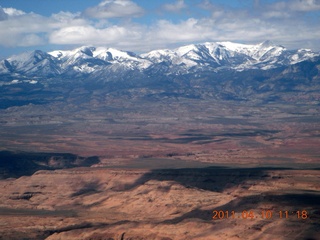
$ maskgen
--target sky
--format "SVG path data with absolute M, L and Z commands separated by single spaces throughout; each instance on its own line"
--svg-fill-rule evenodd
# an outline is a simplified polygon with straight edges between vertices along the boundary
M 142 53 L 157 49 L 171 48 L 194 43 L 229 41 L 247 44 L 255 44 L 268 40 L 290 49 L 307 48 L 316 51 L 320 51 L 320 0 L 179 0 L 83 0 L 0 0 L 0 58 L 23 52 L 37 49 L 45 51 L 72 49 L 83 45 L 112 47 L 117 49 Z

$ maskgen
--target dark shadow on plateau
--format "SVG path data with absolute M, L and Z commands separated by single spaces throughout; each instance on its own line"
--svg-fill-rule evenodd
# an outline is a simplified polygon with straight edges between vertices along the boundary
M 80 167 L 89 167 L 95 164 L 100 162 L 99 158 L 95 156 L 91 157 L 83 157 L 76 155 L 68 153 L 56 153 L 22 152 L 0 151 L 0 179 L 9 178 L 17 178 L 23 176 L 29 176 L 33 174 L 39 170 L 51 170 L 67 168 Z
M 37 216 L 41 217 L 54 216 L 73 217 L 77 217 L 77 213 L 75 211 L 71 210 L 54 210 L 34 209 L 24 209 L 6 208 L 0 207 L 0 215 L 3 216 Z
M 220 207 L 219 209 L 224 210 L 232 209 L 236 211 L 240 211 L 247 210 L 261 203 L 273 203 L 278 206 L 280 210 L 284 211 L 289 209 L 298 210 L 302 210 L 306 208 L 320 209 L 320 194 L 308 192 L 306 193 L 284 193 L 278 192 L 280 193 L 269 193 L 258 195 L 249 196 L 236 199 Z M 319 213 L 317 217 L 320 217 Z
M 140 186 L 151 180 L 164 181 L 172 181 L 182 185 L 187 188 L 195 188 L 207 191 L 220 192 L 233 187 L 240 187 L 244 189 L 249 189 L 256 180 L 263 181 L 275 181 L 282 178 L 269 175 L 269 172 L 277 170 L 283 171 L 290 170 L 290 168 L 274 168 L 270 167 L 252 168 L 238 168 L 216 167 L 208 167 L 204 168 L 163 169 L 156 169 L 149 172 L 144 175 L 132 184 L 124 186 L 118 189 L 120 191 L 129 190 Z M 305 209 L 309 211 L 310 217 L 307 221 L 299 223 L 301 235 L 310 236 L 320 231 L 320 211 L 316 210 L 320 208 L 320 194 L 316 191 L 309 191 L 294 193 L 280 192 L 263 192 L 259 194 L 249 196 L 239 197 L 224 205 L 218 206 L 214 209 L 203 210 L 198 208 L 192 210 L 180 216 L 160 222 L 166 224 L 178 224 L 183 221 L 193 219 L 196 221 L 202 221 L 216 223 L 213 219 L 213 210 L 234 211 L 238 214 L 245 210 L 248 211 L 253 209 L 258 213 L 260 205 L 272 205 L 272 210 L 275 214 L 281 211 L 301 211 Z M 293 219 L 297 215 L 294 212 L 289 220 L 298 221 Z M 170 191 L 170 187 L 162 190 Z M 259 224 L 255 227 L 259 230 Z M 226 218 L 220 221 L 227 221 Z M 277 219 L 275 215 L 273 220 Z M 219 224 L 217 227 L 221 227 Z
M 309 219 L 318 222 L 318 226 L 320 231 L 320 211 L 315 210 L 320 208 L 320 194 L 284 194 L 278 193 L 280 194 L 258 195 L 249 196 L 238 198 L 224 205 L 214 208 L 216 209 L 208 210 L 195 209 L 176 218 L 164 221 L 164 223 L 176 224 L 184 220 L 192 218 L 196 218 L 200 220 L 211 221 L 213 216 L 213 210 L 221 211 L 230 211 L 228 212 L 234 211 L 237 215 L 241 215 L 242 211 L 248 211 L 254 209 L 254 212 L 259 214 L 259 210 L 257 208 L 258 204 L 274 204 L 275 208 L 272 210 L 275 215 L 280 211 L 301 211 L 304 209 L 312 208 L 314 211 L 309 213 Z M 289 212 L 292 219 L 296 217 L 296 213 Z M 280 217 L 278 216 L 274 216 L 275 219 Z
M 196 168 L 166 169 L 155 169 L 145 174 L 132 184 L 129 184 L 118 190 L 129 190 L 139 186 L 151 180 L 164 181 L 174 181 L 188 188 L 195 188 L 210 191 L 219 192 L 223 192 L 227 188 L 240 185 L 248 180 L 261 180 L 271 178 L 268 174 L 268 170 L 285 170 L 289 168 L 243 168 L 231 168 L 215 166 L 216 167 Z
M 88 195 L 98 193 L 100 192 L 100 189 L 101 185 L 99 181 L 98 180 L 94 180 L 92 181 L 81 183 L 77 182 L 77 185 L 82 185 L 80 189 L 79 189 L 70 196 L 73 197 Z
M 169 224 L 176 224 L 189 219 L 196 219 L 200 221 L 211 222 L 214 224 L 219 222 L 232 220 L 231 213 L 229 216 L 230 220 L 225 218 L 219 219 L 220 218 L 213 219 L 213 211 L 229 211 L 229 213 L 234 210 L 235 214 L 234 219 L 238 219 L 240 221 L 255 221 L 256 223 L 252 228 L 260 231 L 265 224 L 280 219 L 279 215 L 279 211 L 289 211 L 288 219 L 286 218 L 285 224 L 296 225 L 297 232 L 300 234 L 297 236 L 295 230 L 287 234 L 287 239 L 319 239 L 320 233 L 320 210 L 316 210 L 320 208 L 320 194 L 306 193 L 308 194 L 283 194 L 279 193 L 264 195 L 257 195 L 242 197 L 234 200 L 224 205 L 216 207 L 215 209 L 207 210 L 195 209 L 180 216 L 175 218 L 163 221 L 162 223 Z M 272 217 L 269 219 L 260 218 L 261 211 L 257 208 L 259 204 L 271 204 L 274 206 L 270 209 L 272 212 Z M 242 211 L 250 211 L 251 209 L 254 213 L 254 217 L 245 219 L 242 218 Z M 300 211 L 307 209 L 308 219 L 297 218 L 297 211 Z M 278 226 L 275 226 L 269 231 L 275 230 Z M 216 225 L 220 228 L 225 225 Z
M 277 130 L 253 129 L 244 129 L 238 132 L 232 132 L 212 134 L 206 134 L 190 133 L 180 134 L 180 137 L 174 138 L 154 138 L 148 135 L 134 136 L 120 136 L 111 138 L 109 139 L 120 140 L 143 141 L 151 141 L 167 143 L 180 144 L 186 144 L 194 142 L 194 143 L 203 144 L 214 142 L 218 142 L 223 141 L 229 138 L 233 138 L 252 137 L 261 136 L 270 137 L 277 133 L 282 132 Z

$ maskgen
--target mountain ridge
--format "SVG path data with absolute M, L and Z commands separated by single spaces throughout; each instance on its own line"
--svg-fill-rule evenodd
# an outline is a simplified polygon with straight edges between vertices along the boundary
M 157 101 L 167 99 L 174 101 L 181 98 L 226 100 L 239 102 L 240 101 L 266 104 L 276 102 L 299 102 L 305 104 L 318 104 L 320 85 L 320 54 L 305 49 L 295 50 L 287 50 L 282 46 L 276 46 L 269 42 L 253 45 L 236 44 L 231 42 L 213 43 L 208 42 L 203 44 L 195 44 L 183 46 L 172 50 L 156 50 L 145 54 L 137 55 L 131 52 L 126 52 L 111 48 L 97 48 L 90 46 L 78 48 L 68 51 L 57 51 L 46 53 L 39 50 L 12 57 L 0 62 L 0 84 L 1 100 L 0 109 L 31 104 L 54 104 L 59 102 L 67 104 L 71 101 L 77 104 L 93 101 L 97 104 L 105 104 L 105 99 L 126 100 Z
M 314 52 L 308 49 L 288 50 L 284 46 L 275 45 L 269 41 L 254 45 L 242 44 L 230 42 L 207 42 L 199 44 L 192 44 L 179 47 L 171 50 L 167 49 L 154 50 L 143 54 L 138 55 L 132 52 L 119 50 L 112 48 L 84 46 L 71 50 L 64 51 L 58 50 L 47 52 L 37 50 L 12 56 L 4 60 L 0 61 L 0 74 L 13 74 L 17 76 L 35 77 L 72 76 L 90 75 L 92 72 L 96 75 L 100 75 L 122 71 L 138 71 L 142 72 L 154 69 L 164 68 L 167 74 L 183 74 L 207 70 L 218 72 L 225 69 L 229 70 L 242 71 L 248 69 L 259 69 L 263 70 L 292 65 L 315 57 L 320 55 L 320 53 Z M 101 74 L 96 74 L 96 72 L 101 72 Z

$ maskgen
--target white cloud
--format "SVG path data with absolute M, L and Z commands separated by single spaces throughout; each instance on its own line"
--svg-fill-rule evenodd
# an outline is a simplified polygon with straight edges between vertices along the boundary
M 69 22 L 80 18 L 81 13 L 74 13 L 61 11 L 58 13 L 54 14 L 53 13 L 51 17 L 54 21 L 55 20 L 59 22 Z
M 129 26 L 119 26 L 115 25 L 105 28 L 100 29 L 93 27 L 95 26 L 87 25 L 85 26 L 80 26 L 66 27 L 52 32 L 49 37 L 49 42 L 53 44 L 68 44 L 91 45 L 111 45 L 121 47 L 126 47 L 126 45 L 132 45 L 133 42 L 142 42 L 143 30 L 138 26 L 131 25 Z
M 296 0 L 291 3 L 292 4 L 287 3 L 290 7 L 291 10 L 296 11 L 306 11 L 304 12 L 312 11 L 316 11 L 320 10 L 320 1 L 318 0 Z
M 56 14 L 52 14 L 52 16 L 51 17 L 47 19 L 48 23 L 48 32 L 50 33 L 54 30 L 66 27 L 75 26 L 83 26 L 88 24 L 88 22 L 87 20 L 80 17 L 81 13 L 77 13 L 65 12 L 62 11 Z
M 163 20 L 159 21 L 149 34 L 150 41 L 161 41 L 169 43 L 199 41 L 210 38 L 214 35 L 214 30 L 209 26 L 212 22 L 207 19 L 205 21 L 192 18 L 190 18 L 185 21 L 175 24 L 167 20 Z
M 170 4 L 165 4 L 163 5 L 163 9 L 168 10 L 166 11 L 177 12 L 187 7 L 187 6 L 184 2 L 184 0 L 177 0 L 176 3 Z
M 182 44 L 210 41 L 234 41 L 246 43 L 254 43 L 261 42 L 267 39 L 291 48 L 307 47 L 320 50 L 319 43 L 320 35 L 319 16 L 315 13 L 313 22 L 305 17 L 312 5 L 315 9 L 320 1 L 308 0 L 303 1 L 295 0 L 291 2 L 280 1 L 268 5 L 263 1 L 255 1 L 255 10 L 229 8 L 221 5 L 217 6 L 208 1 L 202 1 L 203 11 L 208 11 L 205 17 L 196 15 L 180 22 L 174 22 L 167 19 L 154 19 L 151 24 L 143 24 L 130 21 L 119 21 L 116 25 L 109 17 L 134 16 L 142 13 L 142 9 L 131 1 L 102 1 L 99 6 L 93 7 L 98 19 L 85 18 L 83 13 L 60 12 L 47 17 L 32 13 L 25 13 L 16 9 L 6 10 L 0 9 L 0 45 L 8 47 L 23 46 L 36 46 L 49 44 L 92 45 L 103 45 L 128 50 L 143 52 L 159 48 L 173 47 Z M 136 10 L 128 8 L 133 5 L 137 7 Z M 124 11 L 120 14 L 120 8 Z M 115 9 L 112 13 L 110 9 Z M 176 1 L 173 5 L 180 2 Z
M 122 38 L 125 37 L 126 29 L 122 27 L 118 27 L 116 26 L 104 29 L 97 29 L 92 26 L 80 26 L 66 27 L 55 31 L 51 33 L 49 39 L 50 43 L 57 44 L 85 44 L 98 43 L 100 44 L 104 42 L 109 43 Z
M 264 18 L 274 19 L 279 18 L 277 19 L 285 18 L 289 18 L 291 17 L 291 13 L 283 11 L 267 11 L 261 14 Z
M 129 17 L 136 17 L 141 16 L 144 12 L 144 10 L 139 6 L 135 3 L 129 0 L 106 0 L 101 2 L 98 6 L 91 7 L 87 9 L 83 12 L 83 16 L 93 18 L 110 18 Z
M 66 12 L 62 12 L 55 14 L 50 17 L 46 17 L 33 13 L 25 13 L 22 11 L 15 9 L 11 8 L 6 10 L 6 18 L 0 21 L 0 45 L 8 47 L 23 46 L 33 46 L 45 44 L 48 42 L 45 36 L 53 31 L 70 25 L 79 26 L 86 24 L 86 20 L 79 18 L 80 13 L 76 14 Z M 1 15 L 1 7 L 0 9 L 0 17 Z
M 30 40 L 30 36 L 32 36 L 48 31 L 48 19 L 39 15 L 33 14 L 14 14 L 12 15 L 8 15 L 7 19 L 0 21 L 0 45 L 13 47 L 16 46 L 23 46 L 30 45 L 32 41 Z M 33 42 L 37 44 L 41 41 L 38 40 Z M 26 41 L 26 43 L 23 42 Z
M 22 37 L 21 41 L 19 41 L 18 45 L 21 46 L 25 47 L 32 46 L 41 45 L 45 44 L 45 40 L 39 36 L 35 34 L 27 34 L 23 36 Z
M 8 19 L 8 15 L 4 10 L 4 9 L 0 7 L 0 21 L 2 21 Z
M 291 17 L 296 17 L 297 12 L 298 13 L 303 13 L 318 11 L 320 10 L 320 0 L 294 0 L 290 1 L 279 1 L 269 5 L 259 5 L 260 7 L 260 11 L 265 15 L 273 16 L 278 17 L 282 17 L 280 16 L 286 17 L 290 16 Z
M 26 14 L 25 12 L 14 8 L 3 8 L 4 11 L 7 15 L 12 16 L 18 16 Z
M 254 13 L 244 10 L 239 10 L 224 8 L 219 7 L 221 6 L 208 5 L 209 2 L 205 2 L 207 8 L 210 7 L 211 12 L 211 16 L 206 18 L 192 19 L 175 24 L 168 21 L 164 21 L 158 24 L 158 28 L 154 34 L 165 42 L 173 43 L 176 39 L 176 42 L 182 42 L 221 41 L 231 41 L 256 43 L 268 39 L 273 40 L 276 44 L 281 44 L 290 48 L 299 48 L 306 46 L 302 43 L 308 43 L 308 47 L 312 45 L 314 50 L 320 50 L 318 44 L 320 33 L 320 26 L 316 21 L 312 22 L 306 20 L 303 15 L 293 15 L 289 12 L 282 12 L 281 16 L 272 14 L 279 14 L 274 10 L 269 10 L 264 13 L 269 14 L 269 18 L 266 18 L 266 15 Z

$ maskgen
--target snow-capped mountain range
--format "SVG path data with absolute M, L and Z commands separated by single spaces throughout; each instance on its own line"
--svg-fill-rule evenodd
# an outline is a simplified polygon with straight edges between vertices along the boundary
M 143 54 L 138 55 L 132 52 L 123 51 L 112 48 L 97 47 L 86 46 L 67 51 L 58 50 L 50 52 L 45 52 L 38 50 L 17 55 L 8 58 L 0 61 L 0 74 L 8 74 L 16 76 L 37 77 L 72 76 L 80 76 L 94 73 L 97 77 L 120 71 L 137 71 L 142 72 L 154 70 L 164 72 L 168 74 L 180 74 L 201 71 L 212 71 L 217 72 L 223 70 L 229 70 L 242 71 L 248 69 L 258 69 L 265 70 L 290 65 L 310 59 L 320 55 L 320 52 L 313 52 L 307 49 L 293 50 L 288 50 L 282 46 L 275 45 L 268 41 L 255 45 L 250 45 L 228 42 L 208 42 L 200 44 L 193 44 L 180 47 L 172 50 L 168 49 L 156 50 Z

